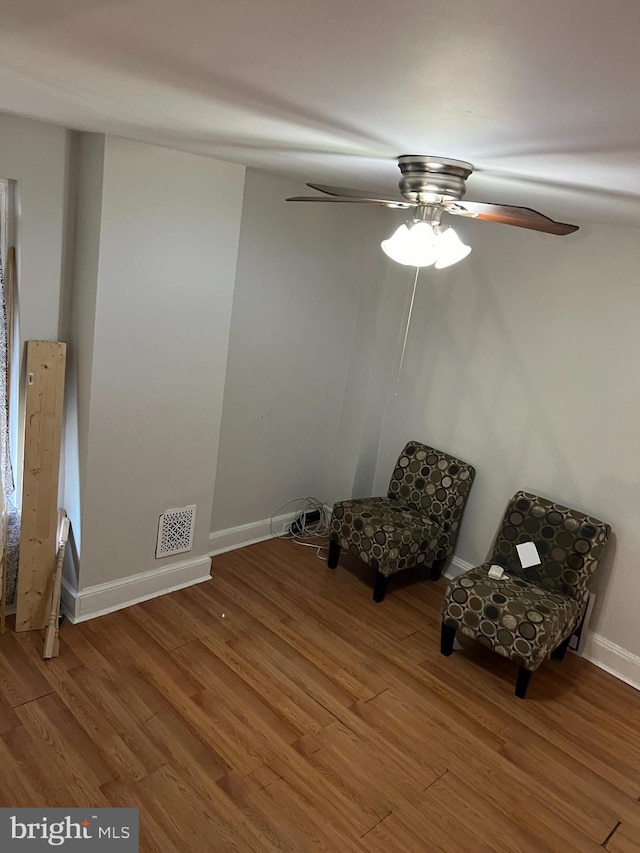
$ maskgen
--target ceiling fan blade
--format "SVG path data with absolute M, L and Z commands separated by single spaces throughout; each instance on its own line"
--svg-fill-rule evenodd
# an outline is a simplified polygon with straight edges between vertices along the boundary
M 349 188 L 326 185 L 307 183 L 307 186 L 329 195 L 335 196 L 374 200 L 379 200 L 400 205 L 404 204 L 406 205 L 410 204 L 408 201 L 400 196 L 389 198 L 381 199 L 380 194 L 374 191 L 362 191 Z
M 451 202 L 445 206 L 446 212 L 456 215 L 468 216 L 483 220 L 520 227 L 557 235 L 565 235 L 578 231 L 578 226 L 557 222 L 535 210 L 525 207 L 476 202 L 463 200 Z
M 286 201 L 322 202 L 327 203 L 348 203 L 375 204 L 397 208 L 408 208 L 416 206 L 411 202 L 365 197 L 344 197 L 333 195 L 328 197 L 318 196 L 309 197 L 305 196 L 291 197 L 286 199 Z

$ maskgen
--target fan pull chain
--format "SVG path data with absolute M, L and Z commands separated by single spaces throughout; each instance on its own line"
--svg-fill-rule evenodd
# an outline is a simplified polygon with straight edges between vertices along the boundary
M 421 267 L 416 267 L 415 277 L 414 279 L 411 299 L 407 319 L 403 343 L 401 355 L 396 382 L 399 383 L 404 360 L 410 325 L 413 310 L 416 291 L 420 268 Z M 397 390 L 394 395 L 397 396 Z

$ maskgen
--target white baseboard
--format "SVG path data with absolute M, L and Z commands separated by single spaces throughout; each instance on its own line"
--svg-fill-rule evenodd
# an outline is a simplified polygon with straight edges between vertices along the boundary
M 61 599 L 60 604 L 62 613 L 69 621 L 73 623 L 77 621 L 75 617 L 76 609 L 76 599 L 78 594 L 76 590 L 63 575 L 61 583 Z
M 637 689 L 640 690 L 640 657 L 617 645 L 594 632 L 589 632 L 583 651 L 582 656 L 596 665 Z
M 455 556 L 454 556 L 443 573 L 443 575 L 449 579 L 452 579 L 461 574 L 475 567 L 474 564 L 469 563 Z
M 278 516 L 271 519 L 265 519 L 210 533 L 209 539 L 212 547 L 209 556 L 214 556 L 266 540 L 272 537 L 272 533 L 278 535 L 285 533 L 285 525 L 289 524 L 300 512 L 296 511 Z
M 159 571 L 150 571 L 119 580 L 89 587 L 77 592 L 63 578 L 62 589 L 62 610 L 72 623 L 82 622 L 209 579 L 210 575 L 209 557 L 271 538 L 271 519 L 263 520 L 212 533 L 209 540 L 215 544 L 209 556 L 168 566 Z M 589 632 L 583 653 L 584 657 L 609 673 L 640 690 L 640 657 L 635 655 L 594 632 Z M 454 556 L 443 575 L 451 579 L 474 566 Z M 292 521 L 297 513 L 291 513 L 273 518 L 273 533 L 284 533 L 284 525 Z
M 178 563 L 110 582 L 84 588 L 79 591 L 74 590 L 64 578 L 62 582 L 62 610 L 66 617 L 73 623 L 89 620 L 152 598 L 208 580 L 210 576 L 210 557 L 207 555 Z

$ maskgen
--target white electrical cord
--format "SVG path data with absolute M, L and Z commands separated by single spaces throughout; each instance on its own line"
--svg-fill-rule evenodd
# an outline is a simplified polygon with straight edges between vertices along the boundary
M 397 375 L 397 382 L 399 383 L 404 361 L 410 326 L 413 311 L 418 279 L 420 271 L 420 267 L 416 267 L 415 277 L 414 278 L 409 308 L 403 342 L 401 355 Z
M 316 549 L 317 557 L 325 559 L 327 554 L 320 553 L 328 548 L 330 525 L 330 513 L 321 501 L 312 497 L 294 499 L 283 504 L 275 511 L 270 520 L 270 533 L 273 538 L 289 538 L 298 544 L 307 547 L 312 547 Z M 274 532 L 274 522 L 286 508 L 293 506 L 294 517 L 288 528 L 296 521 L 301 529 L 297 531 Z M 317 521 L 309 521 L 308 516 L 315 512 L 320 513 Z

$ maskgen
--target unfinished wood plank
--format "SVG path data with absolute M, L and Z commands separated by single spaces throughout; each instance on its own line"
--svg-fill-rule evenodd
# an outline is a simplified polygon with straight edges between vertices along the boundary
M 58 488 L 61 444 L 66 347 L 65 343 L 42 341 L 28 341 L 26 361 L 25 426 L 23 491 L 16 617 L 16 632 L 47 627 L 51 597 L 52 572 L 56 551 Z

